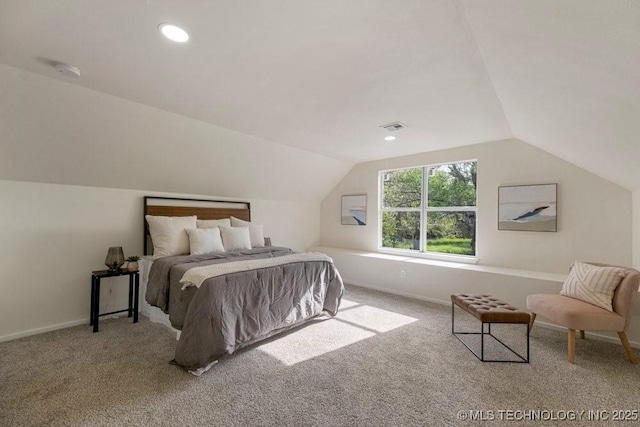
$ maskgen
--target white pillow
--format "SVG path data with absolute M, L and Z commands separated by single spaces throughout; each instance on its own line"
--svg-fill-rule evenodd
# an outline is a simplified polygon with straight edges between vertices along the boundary
M 625 269 L 616 267 L 601 267 L 575 261 L 572 267 L 570 273 L 563 285 L 560 294 L 583 301 L 602 308 L 610 312 L 613 312 L 612 301 L 616 289 L 626 275 Z
M 251 249 L 251 242 L 250 238 L 249 227 L 219 227 L 221 235 L 224 248 L 227 251 L 247 249 Z
M 232 216 L 230 218 L 232 227 L 249 227 L 250 239 L 252 248 L 257 247 L 265 247 L 264 238 L 264 234 L 263 225 L 259 224 L 253 223 L 239 219 Z
M 224 252 L 225 250 L 222 241 L 219 227 L 213 227 L 215 228 L 195 229 L 185 229 L 189 237 L 190 249 L 190 255 L 195 255 L 208 254 L 214 252 Z
M 210 228 L 222 226 L 231 227 L 231 223 L 230 218 L 223 218 L 225 219 L 213 220 L 197 220 L 197 228 L 201 229 L 205 229 Z
M 247 221 L 231 216 L 230 218 L 230 222 L 232 227 L 245 227 L 250 225 L 251 223 L 248 221 Z
M 193 216 L 178 217 L 156 216 L 146 215 L 145 217 L 149 225 L 149 230 L 154 248 L 153 257 L 157 258 L 165 256 L 189 254 L 189 239 L 185 229 L 190 228 L 195 228 L 197 217 Z

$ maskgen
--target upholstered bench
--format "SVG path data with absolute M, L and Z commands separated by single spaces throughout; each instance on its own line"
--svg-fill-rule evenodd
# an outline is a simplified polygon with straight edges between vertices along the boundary
M 452 308 L 452 334 L 456 336 L 478 359 L 484 362 L 504 362 L 529 363 L 529 325 L 531 317 L 528 312 L 522 311 L 511 305 L 501 300 L 489 295 L 467 294 L 451 294 Z M 526 358 L 514 350 L 490 332 L 492 323 L 509 324 L 524 324 L 526 328 L 527 349 Z M 518 360 L 489 360 L 485 359 L 484 351 L 485 343 L 485 336 L 489 336 L 518 357 Z M 456 306 L 478 319 L 481 323 L 481 332 L 459 332 L 455 331 L 455 308 Z M 461 339 L 459 335 L 481 335 L 481 346 L 479 355 Z M 485 331 L 485 324 L 489 325 L 486 333 Z

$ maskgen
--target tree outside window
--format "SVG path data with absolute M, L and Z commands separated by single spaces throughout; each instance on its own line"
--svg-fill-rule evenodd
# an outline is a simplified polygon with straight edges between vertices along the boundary
M 476 240 L 476 208 L 477 164 L 476 160 L 446 164 L 386 171 L 380 172 L 381 188 L 381 247 L 426 252 L 431 252 L 471 256 L 475 255 Z

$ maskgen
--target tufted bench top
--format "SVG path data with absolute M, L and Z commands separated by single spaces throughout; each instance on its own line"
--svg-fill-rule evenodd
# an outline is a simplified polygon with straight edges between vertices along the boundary
M 481 321 L 489 323 L 530 323 L 530 313 L 522 311 L 511 305 L 501 300 L 489 295 L 469 294 L 453 294 L 451 297 L 452 302 Z

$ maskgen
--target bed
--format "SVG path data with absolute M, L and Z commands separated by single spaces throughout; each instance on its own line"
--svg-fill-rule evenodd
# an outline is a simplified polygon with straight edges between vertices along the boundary
M 145 298 L 142 311 L 154 321 L 166 324 L 179 332 L 175 355 L 175 363 L 190 371 L 198 372 L 207 368 L 219 359 L 253 343 L 300 325 L 324 313 L 336 315 L 345 289 L 340 276 L 330 257 L 320 253 L 297 253 L 288 248 L 266 245 L 261 225 L 251 222 L 250 203 L 152 197 L 144 197 L 144 240 L 145 256 L 142 263 L 142 286 Z M 168 239 L 159 235 L 157 223 L 171 224 L 173 237 Z M 185 234 L 190 245 L 189 250 L 174 243 L 177 238 L 184 244 Z M 175 245 L 168 251 L 161 245 L 167 241 Z M 227 226 L 227 217 L 234 223 L 232 227 Z

